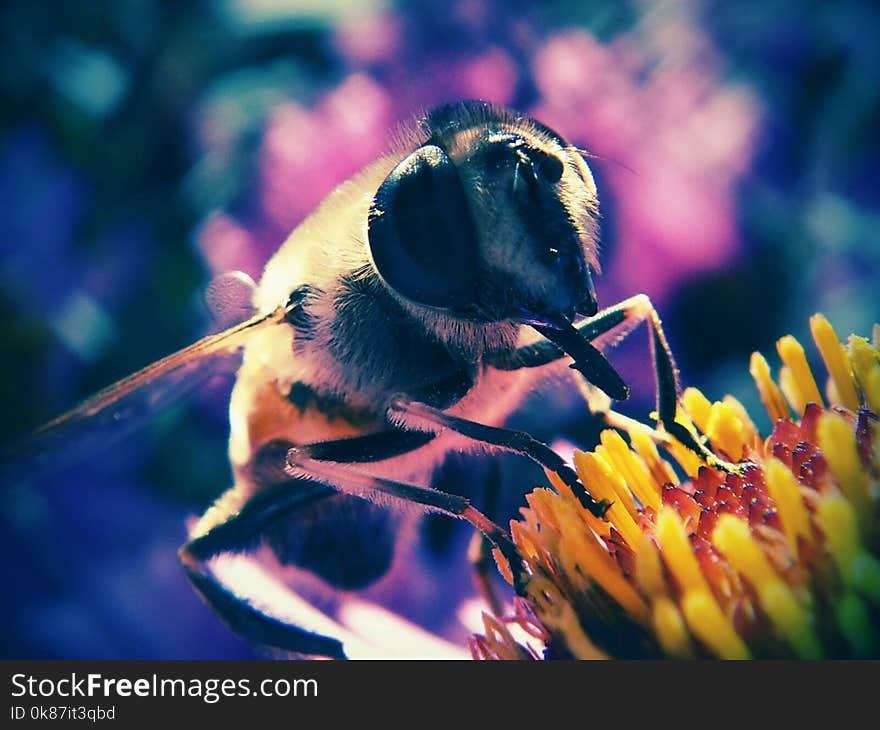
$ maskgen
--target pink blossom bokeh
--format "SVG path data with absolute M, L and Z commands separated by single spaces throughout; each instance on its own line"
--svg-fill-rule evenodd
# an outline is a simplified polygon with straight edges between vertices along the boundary
M 347 70 L 341 80 L 309 104 L 291 97 L 268 113 L 259 147 L 255 185 L 258 204 L 237 218 L 222 209 L 210 214 L 199 231 L 198 245 L 213 273 L 239 268 L 257 277 L 264 263 L 291 230 L 336 186 L 384 151 L 394 126 L 435 103 L 467 98 L 481 98 L 523 108 L 588 152 L 601 181 L 600 198 L 613 201 L 613 241 L 602 261 L 604 274 L 599 286 L 603 302 L 646 291 L 660 307 L 679 283 L 700 272 L 726 267 L 742 248 L 735 213 L 736 184 L 749 167 L 756 142 L 761 109 L 749 89 L 728 79 L 709 39 L 685 16 L 654 23 L 649 16 L 633 28 L 602 42 L 583 29 L 561 28 L 544 35 L 511 27 L 492 43 L 453 48 L 419 47 L 405 36 L 406 20 L 386 11 L 339 25 L 334 42 Z M 483 29 L 487 20 L 465 3 L 458 8 L 463 20 Z

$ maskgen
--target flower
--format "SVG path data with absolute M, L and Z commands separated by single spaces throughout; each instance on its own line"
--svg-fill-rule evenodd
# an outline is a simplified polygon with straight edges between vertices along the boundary
M 696 388 L 685 389 L 677 418 L 730 468 L 714 468 L 659 430 L 624 419 L 621 430 L 605 430 L 595 451 L 574 453 L 577 472 L 594 497 L 613 501 L 604 521 L 588 513 L 563 483 L 551 475 L 554 490 L 540 487 L 529 494 L 520 520 L 512 521 L 510 533 L 525 566 L 519 589 L 523 600 L 513 620 L 542 642 L 545 658 L 722 657 L 880 657 L 880 499 L 880 327 L 875 325 L 872 341 L 852 335 L 844 346 L 825 317 L 819 314 L 810 319 L 812 334 L 829 376 L 824 398 L 801 345 L 789 335 L 776 342 L 783 365 L 775 381 L 763 355 L 753 353 L 750 370 L 773 425 L 771 435 L 762 438 L 743 405 L 731 396 L 712 403 Z M 485 635 L 472 638 L 472 654 L 480 659 L 539 655 L 537 649 L 517 643 L 506 622 L 487 616 Z M 660 456 L 658 441 L 669 456 Z

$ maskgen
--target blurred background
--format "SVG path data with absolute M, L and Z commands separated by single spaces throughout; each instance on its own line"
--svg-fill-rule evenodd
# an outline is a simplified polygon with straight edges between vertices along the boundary
M 880 276 L 880 10 L 871 2 L 590 2 L 307 0 L 252 0 L 41 3 L 7 0 L 0 8 L 0 303 L 3 348 L 0 441 L 8 444 L 97 389 L 204 334 L 212 324 L 202 296 L 213 275 L 238 268 L 257 278 L 264 263 L 286 235 L 330 190 L 384 150 L 390 129 L 424 107 L 464 98 L 485 98 L 527 111 L 592 153 L 603 211 L 601 304 L 646 291 L 661 312 L 685 382 L 715 398 L 731 392 L 759 415 L 748 371 L 749 353 L 760 348 L 775 364 L 774 340 L 789 331 L 809 342 L 807 317 L 821 309 L 843 335 L 868 332 L 877 319 Z M 176 564 L 175 549 L 185 538 L 185 520 L 204 509 L 228 485 L 225 410 L 231 380 L 220 378 L 187 405 L 164 409 L 127 439 L 60 470 L 4 483 L 0 492 L 0 580 L 2 584 L 2 656 L 9 658 L 203 658 L 256 656 L 199 603 Z M 446 520 L 429 520 L 413 562 L 412 593 L 430 599 L 432 613 L 405 606 L 425 627 L 459 641 L 456 607 L 473 592 L 463 556 L 469 531 Z M 543 438 L 591 447 L 596 425 L 572 393 L 555 392 L 539 417 L 527 404 L 515 421 Z M 645 418 L 653 397 L 645 334 L 637 334 L 611 358 L 636 388 L 626 412 Z M 496 516 L 503 522 L 542 475 L 506 458 L 502 472 L 509 497 Z M 472 493 L 487 471 L 483 461 L 451 463 L 439 478 L 446 488 Z

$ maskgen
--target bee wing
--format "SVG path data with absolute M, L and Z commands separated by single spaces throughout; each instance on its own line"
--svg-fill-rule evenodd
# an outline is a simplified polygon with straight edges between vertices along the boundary
M 216 334 L 206 336 L 187 347 L 163 358 L 105 388 L 76 407 L 37 429 L 31 436 L 4 455 L 13 475 L 23 470 L 29 471 L 56 468 L 71 457 L 89 449 L 90 441 L 100 439 L 103 444 L 132 430 L 141 421 L 140 417 L 176 400 L 213 376 L 225 365 L 227 369 L 238 361 L 237 353 L 251 335 L 264 328 L 279 325 L 296 305 L 287 305 L 267 314 L 259 314 Z M 8 465 L 3 471 L 11 471 Z

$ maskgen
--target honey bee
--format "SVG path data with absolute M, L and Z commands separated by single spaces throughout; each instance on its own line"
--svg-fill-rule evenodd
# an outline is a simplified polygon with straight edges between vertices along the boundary
M 380 581 L 395 561 L 397 538 L 425 509 L 468 520 L 522 581 L 517 554 L 504 530 L 463 497 L 430 488 L 432 474 L 448 452 L 479 448 L 519 453 L 557 474 L 593 514 L 603 516 L 608 505 L 594 500 L 571 468 L 544 443 L 502 425 L 541 379 L 569 375 L 619 401 L 628 397 L 628 388 L 600 350 L 645 321 L 649 328 L 658 389 L 657 414 L 667 433 L 708 459 L 707 450 L 674 420 L 678 390 L 675 366 L 657 314 L 644 294 L 599 311 L 591 277 L 598 269 L 598 196 L 585 155 L 554 131 L 526 115 L 484 102 L 471 101 L 435 108 L 399 134 L 390 151 L 332 192 L 289 236 L 270 260 L 252 294 L 252 316 L 126 378 L 44 427 L 43 436 L 113 411 L 159 379 L 188 371 L 213 355 L 243 353 L 231 397 L 229 451 L 234 483 L 194 525 L 179 555 L 185 572 L 199 594 L 237 632 L 254 643 L 305 656 L 345 657 L 341 641 L 305 630 L 264 613 L 226 587 L 208 565 L 212 557 L 264 544 L 278 563 L 306 573 L 332 589 L 358 589 Z M 423 509 L 389 509 L 390 503 L 419 506 Z

